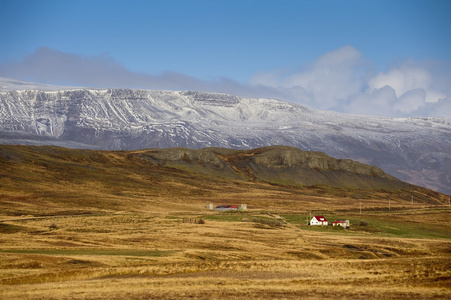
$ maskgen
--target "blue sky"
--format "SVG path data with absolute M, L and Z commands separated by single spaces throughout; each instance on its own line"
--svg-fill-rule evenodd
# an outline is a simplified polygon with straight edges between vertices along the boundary
M 269 97 L 297 103 L 310 107 L 344 112 L 392 116 L 430 115 L 448 117 L 451 113 L 451 1 L 443 0 L 420 1 L 382 0 L 318 0 L 312 1 L 266 0 L 150 0 L 146 1 L 104 0 L 0 0 L 0 76 L 43 83 L 99 87 L 120 87 L 185 90 L 189 89 L 231 93 L 251 97 Z

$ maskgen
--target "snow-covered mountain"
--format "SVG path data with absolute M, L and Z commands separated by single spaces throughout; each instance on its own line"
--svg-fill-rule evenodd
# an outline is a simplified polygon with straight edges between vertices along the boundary
M 298 147 L 304 150 L 320 151 L 337 158 L 348 158 L 380 167 L 386 172 L 402 180 L 446 193 L 451 195 L 451 119 L 429 118 L 408 118 L 396 119 L 340 114 L 335 112 L 314 110 L 294 104 L 268 99 L 247 99 L 230 95 L 209 93 L 118 89 L 98 89 L 22 90 L 5 88 L 0 93 L 0 144 L 51 144 L 75 148 L 126 149 L 180 147 L 198 148 L 219 147 L 246 149 L 274 145 L 286 145 Z

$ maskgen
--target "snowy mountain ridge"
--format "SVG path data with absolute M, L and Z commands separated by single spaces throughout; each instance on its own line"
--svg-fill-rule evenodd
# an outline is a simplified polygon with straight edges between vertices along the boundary
M 119 89 L 56 89 L 52 90 L 30 89 L 7 90 L 0 92 L 0 144 L 51 144 L 76 148 L 93 148 L 114 150 L 129 149 L 181 147 L 195 148 L 216 147 L 247 149 L 275 145 L 285 145 L 298 147 L 304 150 L 320 151 L 337 158 L 348 158 L 380 167 L 386 172 L 408 182 L 451 194 L 451 119 L 435 118 L 403 118 L 397 119 L 340 114 L 335 112 L 314 110 L 298 105 L 271 99 L 259 99 L 241 98 L 231 95 L 213 93 Z

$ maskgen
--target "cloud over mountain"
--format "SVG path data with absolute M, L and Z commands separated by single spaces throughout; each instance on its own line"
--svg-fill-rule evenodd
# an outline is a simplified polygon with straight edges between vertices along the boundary
M 289 90 L 292 97 L 291 101 L 317 108 L 334 110 L 347 113 L 375 115 L 396 117 L 405 116 L 430 116 L 449 117 L 449 113 L 440 108 L 448 107 L 451 102 L 451 93 L 446 86 L 437 84 L 437 82 L 451 82 L 451 73 L 444 71 L 434 73 L 434 67 L 438 62 L 423 65 L 410 61 L 392 67 L 386 72 L 375 73 L 371 68 L 371 63 L 357 50 L 350 46 L 345 46 L 321 56 L 309 66 L 296 72 L 282 74 L 278 71 L 266 73 L 257 73 L 249 82 L 254 86 L 267 86 L 285 93 Z
M 428 116 L 449 117 L 451 102 L 451 77 L 450 62 L 434 62 L 418 63 L 410 60 L 394 66 L 383 72 L 374 72 L 369 61 L 358 50 L 351 46 L 345 46 L 322 55 L 309 65 L 297 70 L 280 69 L 269 72 L 258 72 L 244 84 L 228 78 L 219 78 L 212 80 L 202 80 L 186 75 L 174 72 L 166 72 L 154 75 L 132 71 L 108 55 L 88 56 L 66 53 L 50 48 L 40 48 L 20 61 L 0 62 L 0 76 L 45 83 L 94 87 L 161 89 L 172 90 L 191 90 L 228 93 L 246 97 L 257 97 L 274 98 L 301 104 L 314 108 L 332 110 L 349 113 L 397 117 L 408 116 Z
M 74 54 L 65 53 L 49 48 L 40 48 L 19 62 L 12 62 L 1 65 L 0 72 L 1 76 L 55 84 L 68 84 L 92 87 L 109 87 L 114 88 L 118 87 L 164 89 L 178 88 L 185 86 L 197 86 L 196 79 L 180 74 L 168 72 L 157 76 L 141 73 L 131 71 L 111 57 L 105 54 L 91 57 Z

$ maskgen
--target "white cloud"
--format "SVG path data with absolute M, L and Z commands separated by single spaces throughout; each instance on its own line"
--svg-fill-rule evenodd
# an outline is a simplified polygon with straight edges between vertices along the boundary
M 426 100 L 425 102 L 426 93 L 424 89 L 420 88 L 416 89 L 412 89 L 406 92 L 400 97 L 399 97 L 397 102 L 394 105 L 393 109 L 402 113 L 410 113 L 416 111 L 420 108 L 425 105 Z
M 424 88 L 430 85 L 431 79 L 429 75 L 425 70 L 418 68 L 396 68 L 384 73 L 383 72 L 379 73 L 368 81 L 369 89 L 378 89 L 385 86 L 391 86 L 395 91 L 398 97 L 409 91 L 413 89 Z
M 108 55 L 103 55 L 90 57 L 65 53 L 49 48 L 41 48 L 18 62 L 0 63 L 0 76 L 43 83 L 109 88 L 136 88 L 182 90 L 193 90 L 228 93 L 246 97 L 257 97 L 274 98 L 292 102 L 314 108 L 334 110 L 349 113 L 397 117 L 412 116 L 435 116 L 451 118 L 451 63 L 437 61 L 418 63 L 411 61 L 392 67 L 385 72 L 375 73 L 361 52 L 349 45 L 324 54 L 309 65 L 299 70 L 291 71 L 280 69 L 269 72 L 256 72 L 246 85 L 225 77 L 207 81 L 194 78 L 180 73 L 168 72 L 157 75 L 132 72 Z
M 396 92 L 391 86 L 385 86 L 379 89 L 374 89 L 368 92 L 360 93 L 350 97 L 350 99 L 340 107 L 340 111 L 355 114 L 375 115 L 384 116 L 394 116 L 392 113 L 393 107 L 397 100 Z
M 250 81 L 251 85 L 255 85 L 263 86 L 268 85 L 274 88 L 282 88 L 293 91 L 294 102 L 299 101 L 307 102 L 306 105 L 313 105 L 318 108 L 325 109 L 330 109 L 337 106 L 351 95 L 358 93 L 363 89 L 365 75 L 367 71 L 367 63 L 360 52 L 350 46 L 346 46 L 325 54 L 317 59 L 313 64 L 301 71 L 286 75 L 285 78 L 278 78 L 276 73 L 257 73 Z M 299 96 L 294 90 L 301 91 Z
M 369 63 L 358 50 L 350 46 L 346 46 L 320 56 L 312 65 L 299 71 L 279 76 L 275 73 L 257 73 L 250 81 L 251 85 L 268 86 L 280 90 L 292 97 L 288 100 L 315 108 L 335 110 L 348 113 L 397 117 L 408 116 L 434 116 L 451 117 L 451 110 L 446 114 L 433 107 L 438 106 L 447 107 L 446 103 L 451 102 L 451 90 L 449 86 L 451 79 L 450 70 L 442 67 L 438 68 L 439 62 L 421 64 L 409 61 L 391 68 L 386 72 L 373 73 Z
M 40 48 L 20 62 L 12 62 L 0 65 L 0 76 L 45 83 L 72 85 L 95 87 L 116 88 L 116 87 L 168 89 L 175 88 L 182 88 L 186 86 L 200 87 L 202 85 L 200 80 L 181 74 L 172 72 L 168 72 L 155 76 L 131 71 L 117 62 L 111 57 L 107 55 L 93 56 L 89 57 L 75 54 L 64 53 L 50 48 Z
M 421 89 L 425 92 L 424 99 L 427 102 L 437 102 L 439 99 L 447 97 L 442 93 L 431 88 L 433 79 L 429 71 L 423 68 L 416 66 L 403 65 L 391 69 L 387 72 L 383 73 L 384 72 L 379 73 L 368 81 L 369 89 L 376 89 L 385 86 L 390 86 L 395 90 L 398 97 L 401 97 L 405 94 L 417 89 Z
M 450 118 L 451 112 L 451 98 L 447 97 L 449 98 L 444 99 L 440 99 L 438 102 L 434 103 L 427 103 L 423 110 L 421 111 L 422 113 L 417 115 L 420 116 L 433 116 L 437 117 Z
M 278 71 L 280 72 L 266 72 L 268 73 L 262 72 L 258 72 L 255 74 L 249 79 L 249 83 L 254 86 L 264 86 L 274 88 L 280 87 L 280 78 L 285 73 Z
M 444 74 L 435 74 L 428 64 L 420 64 L 409 61 L 398 66 L 392 67 L 386 72 L 381 72 L 372 77 L 368 81 L 368 88 L 365 93 L 375 94 L 373 92 L 385 87 L 391 87 L 394 91 L 396 95 L 396 99 L 385 115 L 394 116 L 418 116 L 422 115 L 426 116 L 431 115 L 434 110 L 433 116 L 450 117 L 451 111 L 449 111 L 447 115 L 434 109 L 435 106 L 442 106 L 446 103 L 451 101 L 451 94 L 445 89 L 441 88 L 435 83 L 439 77 L 447 76 Z M 380 99 L 371 99 L 377 104 Z M 443 81 L 443 78 L 438 79 Z

